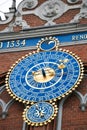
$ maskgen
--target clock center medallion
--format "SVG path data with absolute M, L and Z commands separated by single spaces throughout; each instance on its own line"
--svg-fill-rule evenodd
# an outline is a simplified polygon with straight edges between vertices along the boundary
M 58 63 L 52 62 L 41 62 L 37 64 L 36 64 L 28 70 L 25 76 L 25 80 L 28 86 L 32 87 L 30 88 L 39 89 L 46 89 L 52 87 L 62 79 L 63 75 L 63 69 L 59 69 L 58 67 Z M 55 83 L 55 79 L 57 78 L 57 80 Z
M 34 80 L 37 82 L 44 83 L 49 81 L 54 78 L 55 74 L 55 73 L 54 69 L 50 68 L 44 68 L 37 71 L 33 72 L 32 72 Z

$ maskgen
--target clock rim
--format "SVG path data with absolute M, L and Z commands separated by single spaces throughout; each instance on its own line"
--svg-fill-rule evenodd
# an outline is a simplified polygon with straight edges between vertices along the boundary
M 52 99 L 53 100 L 47 100 L 51 102 L 59 100 L 62 98 L 63 98 L 71 93 L 73 92 L 71 91 L 74 91 L 78 86 L 82 80 L 83 78 L 84 73 L 84 69 L 83 64 L 80 58 L 81 57 L 79 57 L 74 53 L 68 50 L 60 48 L 60 49 L 57 50 L 59 51 L 66 52 L 67 53 L 74 57 L 77 61 L 80 67 L 80 75 L 79 75 L 77 80 L 74 85 L 74 86 L 71 87 L 68 91 L 61 95 L 57 97 Z M 9 78 L 12 71 L 16 65 L 24 59 L 27 58 L 27 57 L 32 55 L 38 53 L 38 51 L 34 51 L 32 52 L 31 52 L 27 54 L 24 56 L 21 57 L 23 58 L 18 59 L 10 68 L 8 71 L 7 75 L 6 76 L 5 81 L 7 92 L 11 95 L 9 96 L 14 97 L 12 98 L 18 101 L 21 102 L 28 104 L 32 104 L 35 103 L 35 102 L 27 100 L 23 100 L 23 99 L 19 97 L 13 92 L 12 91 L 10 88 L 9 83 Z

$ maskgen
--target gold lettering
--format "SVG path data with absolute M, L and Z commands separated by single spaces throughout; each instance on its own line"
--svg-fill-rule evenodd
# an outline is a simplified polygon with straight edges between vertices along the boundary
M 87 38 L 87 34 L 84 35 L 84 40 L 86 40 Z
M 79 35 L 74 36 L 73 34 L 72 39 L 73 41 L 77 41 L 79 37 L 77 36 Z
M 22 46 L 25 46 L 26 42 L 25 38 L 21 43 Z
M 10 41 L 12 42 L 8 41 L 7 44 L 7 48 L 13 48 L 14 46 L 14 41 Z
M 15 46 L 18 47 L 20 46 L 20 40 L 17 40 Z
M 84 40 L 84 35 L 80 35 L 79 38 L 80 40 Z
M 76 40 L 78 40 L 78 35 L 76 35 Z
M 0 42 L 0 50 L 3 46 L 3 42 Z
M 73 42 L 75 40 L 75 36 L 73 34 L 72 39 Z
M 85 36 L 86 40 L 87 38 L 87 33 Z
M 11 47 L 10 46 L 10 42 L 8 40 L 7 44 L 7 48 Z
M 10 46 L 11 48 L 14 47 L 14 41 L 11 41 Z
M 85 35 L 73 35 L 72 37 L 72 41 L 85 40 L 87 39 L 87 34 L 83 34 Z

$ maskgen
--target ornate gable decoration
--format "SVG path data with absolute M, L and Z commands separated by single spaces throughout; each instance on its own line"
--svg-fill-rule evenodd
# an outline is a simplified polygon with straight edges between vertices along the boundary
M 0 22 L 1 26 L 2 24 L 6 24 L 9 23 L 8 27 L 7 27 L 1 32 L 14 32 L 14 29 L 13 28 L 17 26 L 22 27 L 22 29 L 27 29 L 25 28 L 29 29 L 31 26 L 23 17 L 27 15 L 32 15 L 36 16 L 40 19 L 45 21 L 44 26 L 45 26 L 53 25 L 58 24 L 54 21 L 58 19 L 66 13 L 67 11 L 72 10 L 72 11 L 76 9 L 80 9 L 79 13 L 78 13 L 72 18 L 73 19 L 68 22 L 71 23 L 77 23 L 83 18 L 87 18 L 87 1 L 85 0 L 81 1 L 77 0 L 67 0 L 67 2 L 66 3 L 61 0 L 57 1 L 59 0 L 48 0 L 44 2 L 41 4 L 40 5 L 38 0 L 24 0 L 19 3 L 17 7 L 16 6 L 16 0 L 13 0 L 12 6 L 13 7 L 9 8 L 9 12 L 8 13 L 4 13 L 0 11 L 0 18 L 1 16 Z

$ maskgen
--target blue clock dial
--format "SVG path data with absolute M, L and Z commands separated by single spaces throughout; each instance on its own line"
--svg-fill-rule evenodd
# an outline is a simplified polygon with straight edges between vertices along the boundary
M 56 43 L 55 41 L 47 40 L 45 40 L 41 45 L 41 49 L 46 51 L 50 50 L 54 48 Z
M 42 60 L 39 64 L 35 64 L 32 68 L 30 68 L 26 74 L 25 79 L 26 82 L 28 86 L 30 86 L 32 88 L 41 90 L 39 89 L 43 89 L 43 90 L 54 86 L 56 83 L 60 81 L 63 75 L 63 70 L 59 69 L 58 68 L 58 63 L 47 61 L 49 62 L 44 62 L 44 60 Z M 57 77 L 57 81 L 56 79 Z
M 54 104 L 56 103 L 51 104 L 47 102 L 39 102 L 37 103 L 36 103 L 33 105 L 29 107 L 27 105 L 27 107 L 24 112 L 23 115 L 24 119 L 28 124 L 37 126 L 47 124 L 47 122 L 49 122 L 54 119 L 54 118 L 57 114 L 58 110 L 57 105 Z
M 37 122 L 35 123 L 41 122 L 45 122 L 43 121 L 49 120 L 49 119 L 54 113 L 54 109 L 52 105 L 48 103 L 44 102 L 45 103 L 40 102 L 40 103 L 35 104 L 30 107 L 30 110 L 29 108 L 26 114 L 27 119 L 31 121 L 32 122 Z
M 77 59 L 70 54 L 66 52 L 62 51 L 50 51 L 48 52 L 41 52 L 30 55 L 21 60 L 19 63 L 17 63 L 11 71 L 8 79 L 9 85 L 9 87 L 11 91 L 15 96 L 24 101 L 35 102 L 52 100 L 60 97 L 64 94 L 68 92 L 69 92 L 70 89 L 74 87 L 79 79 L 81 72 L 80 73 L 81 67 Z

